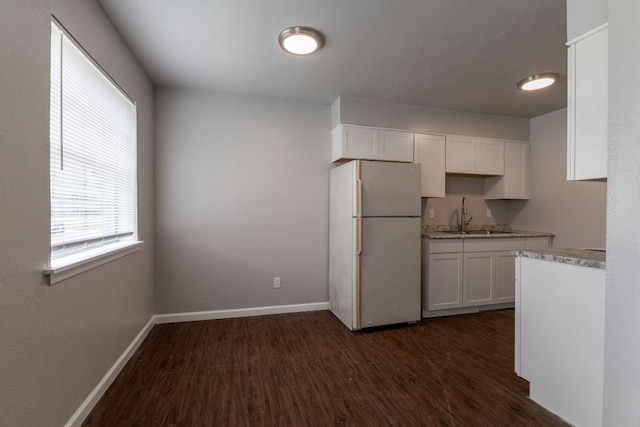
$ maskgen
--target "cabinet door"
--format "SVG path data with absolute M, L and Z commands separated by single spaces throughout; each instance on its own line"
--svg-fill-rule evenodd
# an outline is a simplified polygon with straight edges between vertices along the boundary
M 494 252 L 480 252 L 476 253 L 464 253 L 464 273 L 463 296 L 463 307 L 484 305 L 493 303 L 493 292 L 495 279 L 494 256 Z
M 529 199 L 529 143 L 505 142 L 504 185 L 504 198 L 515 199 Z
M 569 47 L 568 94 L 568 131 L 567 180 L 573 180 L 607 178 L 608 107 L 608 32 L 606 28 L 582 39 Z
M 510 303 L 515 301 L 515 263 L 516 257 L 510 250 L 505 252 L 498 252 L 494 253 L 496 265 L 496 276 L 494 294 L 494 303 Z
M 504 144 L 502 141 L 492 140 L 477 140 L 476 157 L 476 174 L 485 175 L 504 175 Z
M 333 142 L 333 160 L 346 159 L 354 159 L 377 160 L 379 156 L 378 140 L 379 136 L 379 131 L 374 128 L 347 126 L 343 124 L 341 131 L 339 127 L 336 132 L 334 131 L 333 137 L 338 139 Z
M 427 275 L 428 279 L 427 284 L 427 289 L 424 295 L 426 298 L 424 305 L 429 311 L 462 307 L 463 254 L 461 253 L 444 253 L 442 254 L 433 254 L 428 256 Z
M 446 159 L 445 154 L 445 137 L 441 135 L 415 134 L 414 147 L 414 163 L 421 163 L 421 197 L 445 197 L 445 163 Z
M 505 157 L 504 168 L 504 175 L 485 178 L 485 199 L 529 199 L 529 144 L 520 142 L 504 142 Z
M 454 136 L 447 136 L 446 141 L 446 172 L 451 173 L 476 174 L 476 168 L 475 161 L 476 157 L 476 148 L 475 139 L 466 137 Z
M 413 162 L 414 150 L 414 134 L 409 132 L 405 132 L 384 130 L 380 130 L 379 157 L 380 160 L 407 162 Z

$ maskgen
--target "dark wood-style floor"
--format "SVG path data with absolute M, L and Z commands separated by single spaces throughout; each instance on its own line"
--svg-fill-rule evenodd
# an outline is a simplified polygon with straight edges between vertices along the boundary
M 425 320 L 414 326 L 351 333 L 329 311 L 160 325 L 156 325 L 85 422 L 86 426 L 457 426 L 566 426 L 561 420 L 528 399 L 528 384 L 513 373 L 514 315 L 512 310 Z

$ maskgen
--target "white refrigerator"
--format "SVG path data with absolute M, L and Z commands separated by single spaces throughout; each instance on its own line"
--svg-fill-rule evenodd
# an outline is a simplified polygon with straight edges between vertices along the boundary
M 329 294 L 331 311 L 339 319 L 352 331 L 371 327 L 419 321 L 421 317 L 421 221 L 420 164 L 355 160 L 335 168 L 330 173 L 330 221 Z

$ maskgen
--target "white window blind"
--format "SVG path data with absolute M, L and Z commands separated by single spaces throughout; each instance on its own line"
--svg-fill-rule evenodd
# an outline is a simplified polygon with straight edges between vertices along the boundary
M 57 259 L 126 240 L 136 239 L 136 106 L 57 24 L 52 21 L 51 46 L 50 162 L 51 206 L 51 264 Z

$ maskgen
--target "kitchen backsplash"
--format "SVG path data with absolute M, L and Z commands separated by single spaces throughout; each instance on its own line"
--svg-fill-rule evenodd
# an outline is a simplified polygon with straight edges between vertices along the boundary
M 510 206 L 514 201 L 498 200 L 484 200 L 484 179 L 479 177 L 446 176 L 446 198 L 422 198 L 422 224 L 431 226 L 440 225 L 459 225 L 462 197 L 466 197 L 468 218 L 472 217 L 470 225 L 477 225 L 510 224 L 511 220 Z M 491 210 L 491 217 L 487 217 L 487 210 Z M 430 218 L 430 210 L 433 210 L 433 218 Z

